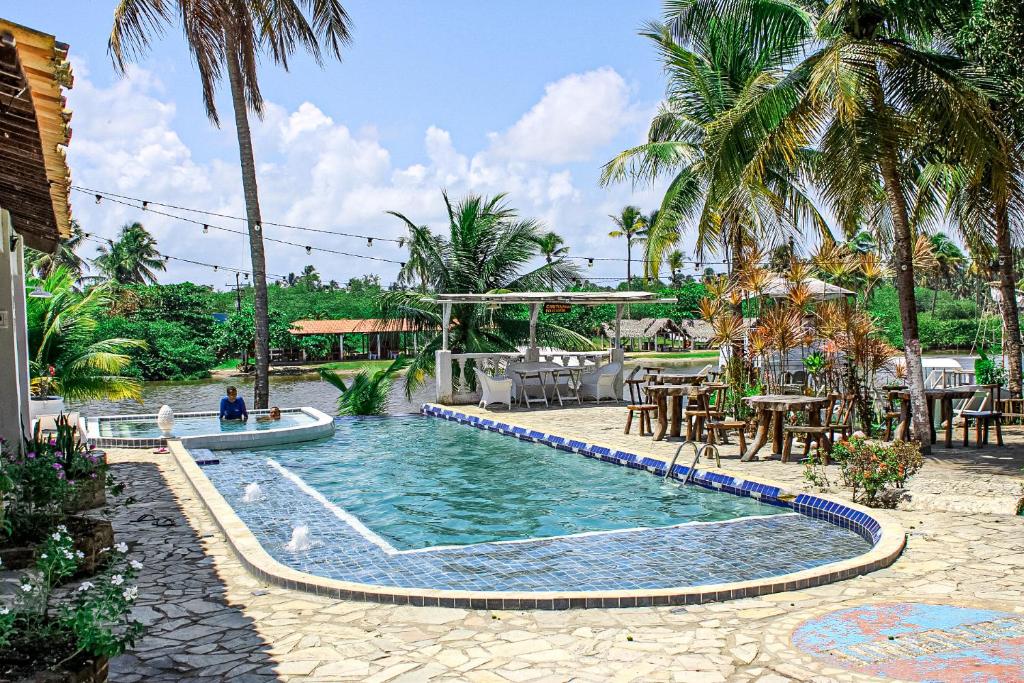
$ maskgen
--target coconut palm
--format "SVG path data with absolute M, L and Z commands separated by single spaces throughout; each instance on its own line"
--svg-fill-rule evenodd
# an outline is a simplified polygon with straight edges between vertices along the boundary
M 555 259 L 565 257 L 568 253 L 569 249 L 565 244 L 565 240 L 559 235 L 552 231 L 540 234 L 536 239 L 540 252 L 549 264 Z
M 953 276 L 959 273 L 966 259 L 959 246 L 944 233 L 938 232 L 928 237 L 936 263 L 934 271 L 938 281 L 933 283 L 932 313 L 934 313 L 937 301 L 938 288 L 944 285 L 947 289 L 951 289 Z
M 254 289 L 256 369 L 254 404 L 256 408 L 267 408 L 269 401 L 269 322 L 265 258 L 255 165 L 248 115 L 250 111 L 262 117 L 264 103 L 258 81 L 258 65 L 261 59 L 269 59 L 287 70 L 290 58 L 302 47 L 321 65 L 325 49 L 340 60 L 342 47 L 350 40 L 350 18 L 339 0 L 120 0 L 115 10 L 113 27 L 109 41 L 109 50 L 118 69 L 124 71 L 128 61 L 149 50 L 152 40 L 177 18 L 180 22 L 199 74 L 206 113 L 215 126 L 220 124 L 214 96 L 226 73 L 231 96 L 240 157 L 242 182 L 247 216 Z
M 794 62 L 785 77 L 759 94 L 719 132 L 718 144 L 724 149 L 748 143 L 750 127 L 771 124 L 757 157 L 791 156 L 813 139 L 818 148 L 814 166 L 816 186 L 843 226 L 856 226 L 877 196 L 875 189 L 881 186 L 891 231 L 913 417 L 913 436 L 928 451 L 929 439 L 914 288 L 913 252 L 915 243 L 908 200 L 907 167 L 925 145 L 934 144 L 957 155 L 967 168 L 978 168 L 999 155 L 1006 143 L 993 121 L 987 99 L 974 83 L 967 63 L 933 45 L 931 39 L 950 3 L 937 0 L 874 2 L 835 0 L 818 3 L 780 3 L 773 0 L 678 0 L 683 18 L 681 28 L 689 35 L 701 35 L 722 20 L 722 12 L 739 15 L 751 31 L 766 23 L 776 27 L 795 27 L 802 36 L 803 59 Z M 751 162 L 741 158 L 720 169 L 726 184 L 739 182 L 750 173 Z
M 38 395 L 56 394 L 72 400 L 141 398 L 141 382 L 122 373 L 132 362 L 127 354 L 131 349 L 146 348 L 145 341 L 117 338 L 94 341 L 93 336 L 101 318 L 107 315 L 111 300 L 109 285 L 97 285 L 84 293 L 74 290 L 75 278 L 70 270 L 60 265 L 46 279 L 28 278 L 26 285 L 29 291 L 38 285 L 53 295 L 48 298 L 27 298 L 27 319 L 29 359 L 33 390 Z
M 721 144 L 722 131 L 730 131 L 734 121 L 743 114 L 748 103 L 779 79 L 782 66 L 793 58 L 795 48 L 803 34 L 798 30 L 791 35 L 767 25 L 751 29 L 741 18 L 722 11 L 721 22 L 707 22 L 700 31 L 686 31 L 686 2 L 665 2 L 667 23 L 650 22 L 641 33 L 655 44 L 668 77 L 665 103 L 652 121 L 646 143 L 623 152 L 603 167 L 603 185 L 630 178 L 635 182 L 650 182 L 665 175 L 672 178 L 654 222 L 648 226 L 647 255 L 654 277 L 665 254 L 679 242 L 684 225 L 693 224 L 697 230 L 696 249 L 698 256 L 724 249 L 734 271 L 738 271 L 745 241 L 772 242 L 790 231 L 810 225 L 827 236 L 828 228 L 806 193 L 802 179 L 791 171 L 788 161 L 809 156 L 803 149 L 792 150 L 792 154 L 757 157 L 757 139 L 774 123 L 767 119 L 747 127 L 747 144 Z M 723 169 L 737 165 L 755 170 L 738 181 L 721 182 Z M 783 29 L 800 23 L 787 19 Z
M 338 399 L 338 414 L 342 416 L 373 416 L 386 414 L 389 406 L 391 392 L 395 377 L 412 363 L 408 357 L 397 356 L 388 367 L 374 371 L 369 368 L 362 369 L 347 384 L 341 374 L 333 371 L 321 370 L 320 377 L 340 390 L 341 394 Z
M 118 285 L 137 284 L 155 284 L 157 280 L 156 271 L 166 271 L 166 262 L 157 249 L 157 241 L 139 222 L 123 225 L 116 240 L 110 240 L 109 245 L 101 245 L 97 250 L 98 255 L 92 261 L 104 280 Z
M 684 268 L 684 254 L 678 250 L 673 250 L 666 255 L 666 263 L 670 270 L 673 284 L 675 286 L 679 286 L 679 280 L 678 273 Z
M 578 269 L 562 256 L 529 270 L 529 263 L 539 255 L 537 240 L 542 228 L 536 221 L 522 218 L 506 203 L 504 194 L 491 197 L 470 195 L 454 203 L 442 192 L 449 223 L 447 234 L 422 239 L 421 270 L 425 281 L 436 294 L 530 291 L 549 286 L 568 286 L 578 277 Z M 518 345 L 529 340 L 529 322 L 516 307 L 497 307 L 493 310 L 480 305 L 465 304 L 452 306 L 449 333 L 449 348 L 455 353 L 498 352 L 514 351 Z M 410 365 L 407 373 L 406 392 L 410 395 L 426 375 L 434 373 L 435 354 L 442 346 L 442 308 L 424 291 L 389 291 L 381 294 L 380 305 L 384 318 L 411 320 L 432 333 Z M 535 332 L 539 341 L 564 348 L 586 349 L 592 346 L 589 340 L 564 328 L 540 321 Z M 402 214 L 393 212 L 407 227 L 417 225 Z M 472 367 L 466 368 L 472 382 Z
M 609 237 L 616 238 L 625 238 L 626 242 L 627 262 L 627 287 L 632 281 L 631 273 L 632 253 L 632 247 L 638 243 L 643 243 L 646 234 L 647 224 L 644 216 L 637 206 L 627 205 L 621 211 L 619 215 L 609 215 L 617 228 L 609 232 Z M 647 272 L 645 265 L 645 273 Z
M 71 223 L 71 233 L 69 237 L 60 241 L 55 252 L 51 253 L 38 251 L 30 248 L 25 250 L 25 258 L 27 269 L 38 278 L 45 278 L 51 275 L 57 268 L 62 266 L 70 272 L 76 282 L 80 281 L 83 277 L 87 268 L 87 263 L 77 252 L 86 236 L 77 220 L 73 219 Z
M 433 261 L 431 255 L 435 253 L 439 247 L 435 236 L 426 225 L 415 225 L 399 212 L 387 211 L 392 215 L 405 222 L 409 235 L 404 241 L 408 248 L 408 257 L 402 264 L 397 280 L 400 285 L 412 285 L 418 281 L 420 292 L 426 292 L 430 283 L 430 265 Z

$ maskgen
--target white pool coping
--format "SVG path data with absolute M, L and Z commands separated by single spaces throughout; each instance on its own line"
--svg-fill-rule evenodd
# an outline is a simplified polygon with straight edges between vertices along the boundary
M 315 408 L 307 406 L 283 409 L 281 413 L 293 413 L 300 412 L 312 418 L 313 422 L 307 424 L 259 430 L 216 433 L 177 437 L 172 435 L 170 439 L 178 440 L 187 448 L 226 450 L 277 445 L 315 440 L 332 435 L 335 431 L 334 418 Z M 100 422 L 157 420 L 157 414 L 99 416 L 86 419 L 86 439 L 97 448 L 153 448 L 167 445 L 169 439 L 161 437 L 134 438 L 128 437 L 103 437 L 100 432 Z M 218 417 L 217 411 L 175 413 L 175 418 Z M 249 412 L 250 420 L 269 414 L 270 410 L 254 410 Z

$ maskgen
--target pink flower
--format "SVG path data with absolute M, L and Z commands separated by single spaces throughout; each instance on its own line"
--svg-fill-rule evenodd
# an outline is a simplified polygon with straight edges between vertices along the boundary
M 27 453 L 27 458 L 29 459 L 33 459 L 36 457 L 36 453 L 33 451 L 31 451 Z
M 57 470 L 63 469 L 60 463 L 53 463 L 53 468 Z

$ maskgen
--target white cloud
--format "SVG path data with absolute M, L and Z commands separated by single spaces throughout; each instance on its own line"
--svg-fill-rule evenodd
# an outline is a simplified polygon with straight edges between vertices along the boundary
M 512 159 L 554 164 L 591 160 L 596 151 L 611 142 L 633 115 L 629 89 L 625 81 L 613 68 L 606 67 L 580 74 L 572 74 L 546 86 L 544 97 L 504 133 L 491 135 L 495 152 Z
M 613 69 L 605 68 L 566 77 L 548 85 L 541 100 L 505 131 L 492 136 L 486 147 L 467 154 L 449 132 L 434 124 L 425 129 L 420 158 L 404 167 L 394 165 L 391 153 L 372 126 L 353 130 L 310 101 L 291 111 L 268 101 L 263 119 L 251 121 L 264 220 L 383 236 L 398 236 L 403 228 L 386 210 L 401 211 L 417 223 L 441 228 L 447 221 L 439 192 L 445 188 L 454 199 L 468 192 L 491 194 L 503 192 L 522 215 L 536 218 L 563 235 L 577 255 L 618 255 L 619 245 L 606 237 L 610 226 L 606 215 L 627 202 L 653 208 L 658 194 L 651 190 L 635 193 L 626 185 L 601 190 L 595 183 L 597 163 L 634 138 L 640 107 L 631 101 L 628 85 Z M 178 135 L 177 111 L 155 74 L 134 67 L 124 79 L 104 89 L 89 81 L 87 69 L 76 67 L 78 78 L 71 95 L 75 132 L 68 154 L 76 184 L 236 216 L 245 215 L 232 126 L 227 116 L 224 129 L 212 133 L 224 145 L 196 153 Z M 109 238 L 123 222 L 139 220 L 154 232 L 164 253 L 222 265 L 247 268 L 249 251 L 244 237 L 212 230 L 205 235 L 199 226 L 107 202 L 97 205 L 88 197 L 75 194 L 74 213 L 86 230 Z M 339 281 L 373 271 L 390 282 L 398 266 L 333 255 L 267 242 L 268 270 L 279 275 L 297 271 L 312 262 L 326 278 Z M 266 226 L 266 235 L 305 244 L 403 260 L 397 247 L 378 242 L 371 250 L 361 241 Z M 188 279 L 223 286 L 226 276 L 206 268 L 171 262 L 165 281 Z M 243 230 L 245 223 L 213 217 L 198 220 Z M 589 273 L 618 275 L 618 264 L 609 264 L 604 273 L 599 266 Z

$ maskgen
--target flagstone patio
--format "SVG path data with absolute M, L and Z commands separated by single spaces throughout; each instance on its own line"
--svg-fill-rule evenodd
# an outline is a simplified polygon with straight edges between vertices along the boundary
M 243 569 L 180 471 L 168 457 L 136 451 L 108 451 L 116 475 L 128 485 L 124 497 L 135 501 L 114 511 L 115 530 L 144 561 L 137 615 L 149 624 L 149 632 L 134 650 L 112 662 L 111 680 L 124 682 L 206 680 L 269 681 L 593 681 L 861 681 L 878 679 L 837 667 L 792 645 L 791 634 L 804 620 L 858 605 L 900 602 L 941 603 L 1024 615 L 1024 517 L 1012 515 L 1023 490 L 1024 429 L 1009 428 L 1006 449 L 936 451 L 910 487 L 911 499 L 892 513 L 910 534 L 906 552 L 892 567 L 853 579 L 817 588 L 738 601 L 679 608 L 507 612 L 397 606 L 331 600 L 263 584 Z M 622 406 L 596 408 L 514 411 L 508 422 L 662 457 L 677 445 L 622 433 Z M 738 463 L 734 449 L 724 448 L 722 468 L 796 486 L 802 485 L 802 466 L 775 462 Z M 153 519 L 170 521 L 174 526 L 154 526 Z

